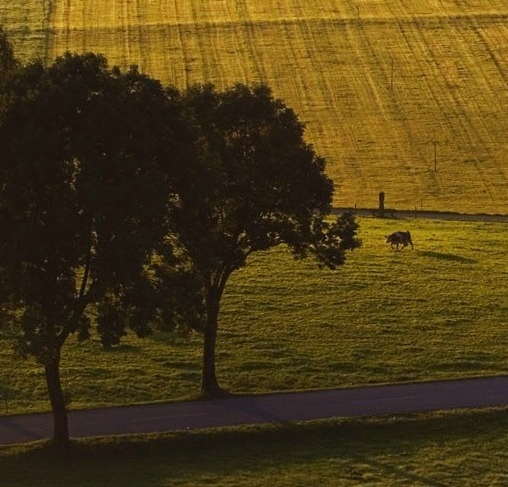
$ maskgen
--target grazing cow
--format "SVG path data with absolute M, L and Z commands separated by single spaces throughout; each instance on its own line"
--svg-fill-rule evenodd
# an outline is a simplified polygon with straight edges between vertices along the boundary
M 390 243 L 392 249 L 399 250 L 399 244 L 402 249 L 410 245 L 413 250 L 413 245 L 410 232 L 409 231 L 403 232 L 405 231 L 398 231 L 386 236 L 386 243 Z

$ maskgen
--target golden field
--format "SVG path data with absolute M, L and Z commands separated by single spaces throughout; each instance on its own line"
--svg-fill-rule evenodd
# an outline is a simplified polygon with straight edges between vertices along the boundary
M 508 2 L 504 0 L 313 0 L 149 0 L 117 0 L 37 1 L 1 0 L 0 21 L 12 39 L 18 56 L 25 61 L 39 56 L 49 62 L 66 51 L 105 53 L 111 65 L 138 65 L 142 71 L 180 88 L 196 82 L 212 82 L 221 88 L 237 83 L 267 82 L 277 96 L 293 107 L 307 126 L 306 138 L 328 162 L 327 171 L 336 184 L 335 207 L 377 207 L 379 191 L 386 192 L 386 206 L 393 208 L 508 214 Z

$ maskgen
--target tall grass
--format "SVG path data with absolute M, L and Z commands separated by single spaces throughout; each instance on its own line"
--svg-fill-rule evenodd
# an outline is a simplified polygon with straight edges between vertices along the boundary
M 50 61 L 67 50 L 104 52 L 112 63 L 125 67 L 137 63 L 144 72 L 183 88 L 191 83 L 211 81 L 221 88 L 237 82 L 267 82 L 307 123 L 307 138 L 328 161 L 328 171 L 338 187 L 334 205 L 345 207 L 376 207 L 378 192 L 385 191 L 388 206 L 403 209 L 419 208 L 471 212 L 508 213 L 508 165 L 506 161 L 508 122 L 508 57 L 508 6 L 504 0 L 407 2 L 403 0 L 316 0 L 312 2 L 265 0 L 189 0 L 183 3 L 172 0 L 90 0 L 54 2 L 3 0 L 0 5 L 0 21 L 12 35 L 18 53 L 25 59 L 35 55 Z
M 218 377 L 224 387 L 236 393 L 255 393 L 288 390 L 330 388 L 377 383 L 416 381 L 507 373 L 508 305 L 505 286 L 508 270 L 504 264 L 508 225 L 498 223 L 362 218 L 360 232 L 364 246 L 350 255 L 347 264 L 338 271 L 319 270 L 313 261 L 294 261 L 285 248 L 254 254 L 245 268 L 235 273 L 227 287 L 221 311 L 217 356 Z M 69 395 L 71 408 L 182 399 L 196 396 L 199 391 L 202 341 L 198 334 L 182 337 L 157 333 L 144 341 L 129 336 L 121 346 L 110 351 L 103 351 L 95 339 L 78 345 L 72 338 L 64 349 L 62 368 L 64 386 Z M 14 357 L 6 340 L 0 341 L 0 398 L 7 413 L 48 409 L 42 369 L 31 361 L 25 362 Z M 383 236 L 396 229 L 411 230 L 416 250 L 391 251 Z

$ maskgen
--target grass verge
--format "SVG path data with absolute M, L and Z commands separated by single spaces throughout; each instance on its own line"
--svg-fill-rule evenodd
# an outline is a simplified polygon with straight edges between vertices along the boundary
M 128 485 L 134 487 L 157 487 L 206 485 L 279 486 L 350 486 L 363 485 L 388 487 L 405 485 L 442 487 L 505 486 L 508 482 L 508 409 L 446 412 L 394 418 L 341 419 L 286 425 L 235 428 L 176 434 L 87 440 L 77 442 L 66 457 L 42 443 L 19 447 L 0 448 L 0 470 L 2 474 L 2 487 L 95 487 L 99 485 Z

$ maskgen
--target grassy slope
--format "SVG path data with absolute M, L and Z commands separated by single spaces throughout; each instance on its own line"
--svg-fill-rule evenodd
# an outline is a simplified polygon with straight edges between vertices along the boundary
M 105 52 L 111 63 L 125 66 L 134 63 L 161 80 L 183 86 L 193 82 L 211 81 L 222 87 L 236 82 L 266 81 L 307 122 L 309 139 L 329 162 L 328 171 L 337 184 L 336 206 L 376 206 L 378 191 L 385 190 L 387 207 L 433 209 L 472 212 L 508 213 L 508 163 L 506 159 L 508 124 L 508 7 L 504 0 L 407 2 L 403 0 L 317 0 L 313 2 L 262 0 L 241 1 L 191 0 L 184 2 L 158 0 L 51 2 L 27 1 L 21 9 L 17 0 L 3 0 L 0 6 L 0 21 L 13 31 L 14 40 L 23 57 L 31 52 L 47 56 L 48 61 L 65 50 Z
M 336 272 L 317 269 L 312 261 L 295 262 L 282 249 L 252 256 L 248 266 L 234 274 L 227 288 L 222 309 L 218 348 L 218 374 L 223 385 L 234 392 L 251 393 L 284 390 L 327 388 L 374 383 L 421 380 L 508 373 L 506 317 L 508 313 L 505 284 L 508 277 L 503 244 L 508 239 L 508 225 L 482 222 L 397 221 L 363 218 L 360 227 L 365 246 L 351 254 L 347 265 Z M 64 387 L 70 394 L 72 407 L 90 407 L 101 405 L 176 399 L 195 396 L 199 392 L 201 339 L 194 335 L 188 339 L 158 335 L 146 340 L 128 339 L 120 347 L 109 352 L 102 351 L 95 340 L 78 345 L 71 338 L 64 354 L 62 368 Z M 6 341 L 0 341 L 0 399 L 7 398 L 8 412 L 48 409 L 47 398 L 41 369 L 35 364 L 14 359 Z M 391 252 L 382 236 L 399 228 L 411 228 L 416 249 Z M 488 235 L 488 241 L 478 242 L 478 235 Z

